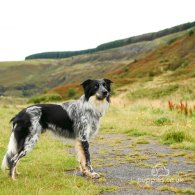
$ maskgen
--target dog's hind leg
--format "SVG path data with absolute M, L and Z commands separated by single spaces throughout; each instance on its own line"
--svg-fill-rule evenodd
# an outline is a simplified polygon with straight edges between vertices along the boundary
M 28 135 L 26 138 L 22 148 L 11 160 L 10 163 L 10 177 L 11 175 L 12 179 L 15 179 L 16 167 L 16 166 L 21 158 L 25 156 L 26 156 L 27 153 L 31 151 L 36 144 L 39 138 L 39 134 L 34 134 L 36 135 Z

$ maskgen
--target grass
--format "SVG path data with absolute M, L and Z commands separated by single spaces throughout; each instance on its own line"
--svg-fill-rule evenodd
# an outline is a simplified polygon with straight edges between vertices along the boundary
M 195 191 L 193 189 L 185 188 L 179 188 L 172 186 L 165 185 L 163 186 L 158 187 L 158 190 L 161 191 L 169 191 L 179 194 L 190 194 L 195 195 Z
M 157 99 L 164 96 L 167 96 L 178 90 L 179 86 L 177 84 L 175 85 L 166 86 L 159 88 L 160 87 L 150 88 L 141 87 L 137 89 L 136 90 L 129 93 L 128 96 L 131 99 L 138 99 L 147 97 L 151 99 Z
M 21 172 L 21 174 L 15 182 L 11 181 L 7 174 L 0 173 L 1 182 L 0 186 L 2 195 L 3 194 L 21 194 L 51 194 L 55 191 L 55 194 L 88 194 L 86 193 L 95 194 L 99 194 L 102 189 L 99 187 L 93 184 L 93 182 L 81 177 L 74 176 L 72 173 L 69 174 L 64 171 L 71 170 L 75 170 L 77 166 L 77 162 L 75 158 L 69 154 L 65 149 L 64 145 L 60 142 L 52 139 L 46 135 L 43 135 L 36 148 L 25 158 L 21 161 L 18 168 Z M 6 148 L 1 148 L 1 154 L 3 154 Z
M 163 117 L 161 117 L 154 121 L 155 124 L 159 126 L 162 125 L 166 125 L 171 123 L 171 120 L 169 118 Z
M 140 130 L 136 129 L 132 128 L 134 129 L 130 129 L 124 132 L 126 133 L 126 134 L 130 136 L 134 136 L 137 137 L 142 136 L 147 134 L 147 132 L 144 132 Z
M 55 101 L 53 102 L 60 101 L 62 100 L 62 96 L 58 95 L 60 94 L 45 94 L 43 95 L 35 96 L 29 99 L 28 103 L 32 103 L 36 104 L 50 102 Z
M 135 139 L 136 137 L 141 138 L 147 137 L 159 140 L 159 142 L 162 141 L 161 143 L 166 144 L 171 144 L 171 147 L 176 146 L 179 148 L 184 148 L 184 146 L 187 142 L 185 149 L 194 149 L 195 131 L 194 133 L 195 123 L 195 117 L 187 117 L 176 112 L 169 111 L 166 100 L 149 100 L 145 99 L 139 100 L 135 102 L 131 102 L 123 100 L 123 104 L 118 98 L 113 98 L 111 107 L 106 115 L 102 120 L 101 128 L 100 131 L 106 133 L 124 133 L 131 137 Z
M 16 182 L 12 182 L 6 174 L 0 172 L 0 189 L 2 194 L 52 194 L 55 192 L 55 194 L 99 194 L 103 191 L 111 191 L 116 190 L 115 186 L 110 187 L 96 184 L 91 180 L 74 175 L 68 170 L 73 170 L 78 169 L 78 164 L 75 157 L 68 153 L 68 148 L 72 148 L 72 145 L 57 140 L 46 133 L 42 135 L 40 140 L 34 150 L 22 160 L 19 165 L 19 170 L 21 174 Z M 122 100 L 117 97 L 113 97 L 111 106 L 107 114 L 102 118 L 100 131 L 103 133 L 122 133 L 128 135 L 134 145 L 141 144 L 146 144 L 150 143 L 150 140 L 155 139 L 159 141 L 163 140 L 163 144 L 170 144 L 171 147 L 181 148 L 183 149 L 185 144 L 187 150 L 195 150 L 194 144 L 195 136 L 194 127 L 195 129 L 195 121 L 193 117 L 187 117 L 176 112 L 169 111 L 166 100 L 148 100 L 144 99 L 133 102 Z M 27 105 L 25 105 L 26 100 L 7 98 L 1 98 L 0 105 L 0 122 L 1 126 L 0 131 L 0 159 L 2 159 L 6 149 L 10 132 L 10 128 L 9 119 Z M 138 153 L 128 154 L 124 162 L 144 164 L 142 163 L 150 157 L 144 155 L 140 156 Z M 194 155 L 185 155 L 184 157 L 189 163 L 194 162 Z M 116 139 L 111 143 L 115 145 L 120 145 L 123 140 Z M 106 140 L 99 136 L 99 142 L 106 142 Z M 107 150 L 102 149 L 99 153 L 106 154 Z M 181 156 L 180 151 L 174 153 L 175 156 Z
M 149 141 L 144 139 L 138 139 L 136 142 L 136 144 L 149 144 Z
M 163 140 L 165 144 L 181 143 L 184 141 L 192 141 L 192 137 L 189 133 L 182 130 L 168 130 L 170 131 L 166 131 L 163 136 Z

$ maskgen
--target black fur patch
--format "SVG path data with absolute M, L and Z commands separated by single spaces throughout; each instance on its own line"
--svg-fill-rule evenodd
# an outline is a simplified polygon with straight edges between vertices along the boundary
M 18 113 L 15 117 L 11 119 L 11 122 L 13 122 L 13 127 L 16 127 L 14 128 L 13 129 L 15 138 L 17 143 L 18 151 L 22 150 L 23 148 L 26 137 L 30 134 L 29 127 L 31 126 L 30 117 L 26 112 L 26 109 L 23 109 L 22 111 Z
M 40 105 L 35 105 L 41 107 L 42 113 L 40 121 L 41 126 L 42 124 L 43 129 L 50 128 L 49 125 L 49 124 L 53 124 L 58 128 L 60 128 L 62 132 L 55 132 L 58 133 L 63 134 L 70 135 L 67 137 L 72 138 L 76 137 L 75 136 L 73 128 L 73 122 L 68 115 L 68 114 L 65 109 L 62 108 L 62 106 L 54 104 L 38 104 Z M 66 133 L 65 131 L 67 131 L 67 134 Z M 51 130 L 53 130 L 52 128 Z

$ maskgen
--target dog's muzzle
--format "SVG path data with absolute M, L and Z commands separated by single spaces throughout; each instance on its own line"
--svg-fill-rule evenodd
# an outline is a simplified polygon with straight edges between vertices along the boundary
M 103 93 L 102 91 L 100 95 L 100 93 L 96 93 L 96 95 L 97 99 L 102 100 L 107 97 L 109 96 L 109 92 L 107 91 L 103 91 Z

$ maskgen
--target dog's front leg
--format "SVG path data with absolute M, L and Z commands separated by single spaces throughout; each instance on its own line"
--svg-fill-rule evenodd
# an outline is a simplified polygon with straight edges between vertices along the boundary
M 101 176 L 98 173 L 94 172 L 94 171 L 91 165 L 89 149 L 89 145 L 88 141 L 77 141 L 76 148 L 78 153 L 78 157 L 79 159 L 81 172 L 85 175 L 86 175 L 92 178 L 98 178 Z
M 93 178 L 99 178 L 100 176 L 98 173 L 94 172 L 93 167 L 92 169 L 91 163 L 89 149 L 89 145 L 88 141 L 82 141 L 81 143 L 82 145 L 86 160 L 86 166 L 90 173 L 90 176 Z

